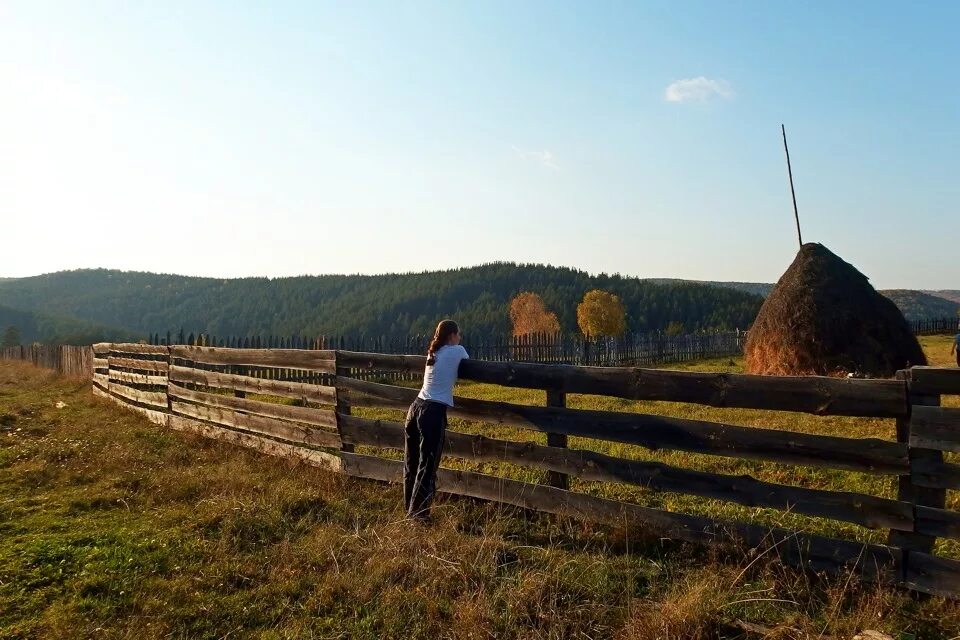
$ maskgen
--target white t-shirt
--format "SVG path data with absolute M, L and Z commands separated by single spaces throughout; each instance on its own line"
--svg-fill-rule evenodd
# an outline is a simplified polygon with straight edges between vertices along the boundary
M 423 387 L 417 396 L 422 399 L 440 402 L 449 406 L 454 406 L 453 397 L 453 389 L 457 379 L 459 365 L 462 360 L 469 357 L 466 351 L 462 345 L 445 345 L 435 352 L 435 365 L 425 367 Z

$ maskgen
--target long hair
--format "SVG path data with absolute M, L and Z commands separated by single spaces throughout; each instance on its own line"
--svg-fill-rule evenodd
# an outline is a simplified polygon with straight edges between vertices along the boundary
M 437 327 L 433 338 L 428 348 L 426 366 L 433 366 L 435 363 L 435 353 L 442 347 L 448 344 L 450 336 L 459 333 L 459 328 L 456 322 L 452 320 L 446 319 L 440 322 Z

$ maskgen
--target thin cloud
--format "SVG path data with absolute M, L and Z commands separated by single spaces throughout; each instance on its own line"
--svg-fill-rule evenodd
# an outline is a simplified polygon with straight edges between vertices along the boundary
M 547 168 L 556 169 L 558 168 L 555 157 L 552 152 L 545 150 L 533 150 L 529 151 L 523 150 L 513 145 L 512 150 L 521 158 L 528 161 L 534 161 Z
M 720 79 L 712 79 L 702 76 L 694 78 L 676 80 L 665 88 L 665 101 L 680 103 L 697 101 L 704 102 L 715 98 L 726 99 L 731 99 L 734 95 L 732 88 L 727 81 Z

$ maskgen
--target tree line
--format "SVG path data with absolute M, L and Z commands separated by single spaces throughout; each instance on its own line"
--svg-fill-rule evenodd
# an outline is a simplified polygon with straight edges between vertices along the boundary
M 47 344 L 89 344 L 99 341 L 123 341 L 142 337 L 138 333 L 104 326 L 74 318 L 21 310 L 0 306 L 0 346 L 11 346 L 39 342 Z
M 42 314 L 54 314 L 111 331 L 124 331 L 144 337 L 152 332 L 176 331 L 180 328 L 220 335 L 405 335 L 431 332 L 440 318 L 453 317 L 470 333 L 513 333 L 510 303 L 521 292 L 535 292 L 553 314 L 561 332 L 579 331 L 577 308 L 589 291 L 598 290 L 616 296 L 622 305 L 625 328 L 636 332 L 659 331 L 682 326 L 685 331 L 748 328 L 762 303 L 762 297 L 739 291 L 687 282 L 661 284 L 616 274 L 593 275 L 570 268 L 508 263 L 495 263 L 476 267 L 409 274 L 303 276 L 299 277 L 220 279 L 106 270 L 81 270 L 0 281 L 0 298 L 8 306 Z

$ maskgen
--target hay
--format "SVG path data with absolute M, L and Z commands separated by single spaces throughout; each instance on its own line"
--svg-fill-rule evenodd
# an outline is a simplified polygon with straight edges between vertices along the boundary
M 803 245 L 794 261 L 778 282 L 761 308 L 745 346 L 745 368 L 748 373 L 771 375 L 821 375 L 842 376 L 850 373 L 875 377 L 890 377 L 899 369 L 926 364 L 924 353 L 902 314 L 893 302 L 876 292 L 864 275 L 820 244 L 809 243 Z

